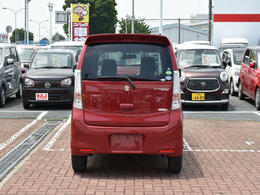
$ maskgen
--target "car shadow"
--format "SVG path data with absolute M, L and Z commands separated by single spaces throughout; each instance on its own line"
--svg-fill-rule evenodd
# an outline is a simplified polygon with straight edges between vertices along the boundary
M 205 105 L 199 104 L 197 105 L 182 105 L 183 109 L 183 111 L 224 111 L 219 107 L 221 106 L 215 105 Z M 232 107 L 233 106 L 229 105 L 228 110 L 232 109 Z
M 22 102 L 22 98 L 17 98 L 14 96 L 10 97 L 9 96 L 6 100 L 6 102 L 3 108 L 6 109 L 14 107 L 20 106 L 21 102 Z
M 201 178 L 203 177 L 203 173 L 199 162 L 193 152 L 183 152 L 183 166 L 182 171 L 178 174 L 169 173 L 167 170 L 168 165 L 167 158 L 163 156 L 159 155 L 141 155 L 127 154 L 113 155 L 109 154 L 105 155 L 94 155 L 88 157 L 88 161 L 87 172 L 79 174 L 82 178 L 97 178 L 120 179 L 141 179 L 150 178 L 156 179 L 171 178 L 180 179 Z
M 49 110 L 47 111 L 56 110 L 72 110 L 72 105 L 70 104 L 32 104 L 30 108 L 30 110 L 35 110 L 40 111 L 43 110 L 41 111 Z

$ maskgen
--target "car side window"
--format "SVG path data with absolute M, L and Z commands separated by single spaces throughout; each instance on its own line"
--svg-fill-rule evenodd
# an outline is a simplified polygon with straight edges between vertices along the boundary
M 5 51 L 5 60 L 10 59 L 8 58 L 12 58 L 10 49 L 8 48 L 6 48 Z
M 256 53 L 253 49 L 250 54 L 250 62 L 256 62 Z
M 225 63 L 227 53 L 225 51 L 222 56 L 222 61 L 224 61 Z
M 18 56 L 15 48 L 11 48 L 11 55 L 15 62 L 19 61 L 18 60 Z
M 243 62 L 244 63 L 248 65 L 250 64 L 250 56 L 249 58 L 250 54 L 250 49 L 247 49 L 245 53 L 244 59 Z

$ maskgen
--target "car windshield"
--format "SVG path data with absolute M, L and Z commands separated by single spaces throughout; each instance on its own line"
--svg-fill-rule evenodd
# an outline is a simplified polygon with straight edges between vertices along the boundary
M 234 63 L 238 65 L 242 65 L 241 64 L 243 58 L 244 50 L 233 50 L 233 55 Z
M 3 50 L 4 49 L 0 48 L 0 65 L 3 59 Z
M 181 69 L 193 66 L 198 66 L 198 65 L 202 67 L 205 66 L 209 67 L 210 66 L 214 67 L 216 66 L 220 66 L 221 64 L 218 53 L 216 50 L 204 49 L 192 49 L 190 50 L 181 50 L 179 51 L 178 64 Z
M 32 49 L 20 49 L 18 50 L 21 62 L 31 62 L 34 52 L 34 50 Z
M 66 53 L 39 53 L 35 55 L 35 56 L 32 63 L 31 68 L 35 69 L 48 68 L 72 68 L 72 64 L 71 55 Z
M 132 80 L 142 80 L 159 81 L 163 81 L 172 80 L 172 69 L 171 60 L 168 47 L 166 46 L 148 44 L 128 43 L 115 43 L 113 44 L 89 45 L 84 58 L 82 76 L 83 79 L 96 79 L 100 80 L 105 79 L 122 79 L 129 78 Z

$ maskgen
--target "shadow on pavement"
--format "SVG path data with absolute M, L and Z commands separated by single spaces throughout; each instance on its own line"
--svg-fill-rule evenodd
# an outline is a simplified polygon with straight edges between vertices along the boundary
M 152 178 L 156 179 L 171 178 L 181 179 L 198 178 L 202 178 L 203 176 L 202 170 L 199 162 L 192 152 L 183 152 L 183 166 L 182 170 L 180 174 L 176 174 L 168 173 L 167 169 L 168 165 L 166 157 L 159 155 L 134 155 L 130 154 L 122 155 L 95 155 L 88 157 L 88 163 L 87 172 L 80 174 L 82 178 L 83 177 L 117 179 L 132 179 L 134 178 L 139 179 Z

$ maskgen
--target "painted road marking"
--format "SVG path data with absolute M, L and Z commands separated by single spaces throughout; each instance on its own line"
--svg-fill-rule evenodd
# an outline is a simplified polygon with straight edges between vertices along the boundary
M 191 114 L 195 113 L 196 114 L 217 114 L 215 113 L 224 114 L 244 114 L 242 113 L 246 114 L 248 113 L 257 114 L 259 117 L 260 115 L 260 113 L 253 111 L 183 111 L 183 113 L 187 114 Z
M 53 149 L 51 148 L 58 138 L 62 133 L 67 126 L 71 123 L 71 114 L 68 119 L 56 133 L 55 135 L 50 141 L 43 149 L 43 151 L 55 151 L 59 150 L 60 151 L 64 151 L 64 149 Z
M 254 141 L 245 141 L 246 144 L 251 146 L 252 145 L 254 144 Z
M 242 150 L 226 149 L 193 149 L 195 150 L 190 151 L 192 150 L 183 150 L 186 152 L 236 152 L 241 153 L 245 152 L 256 153 L 260 153 L 260 150 Z
M 184 137 L 183 140 L 183 149 L 184 147 L 183 151 L 193 151 L 193 150 L 189 145 L 185 139 Z
M 256 115 L 260 116 L 260 112 L 254 112 Z
M 45 116 L 48 112 L 49 111 L 44 111 L 43 113 L 42 111 L 40 115 L 39 113 L 39 116 L 29 124 L 24 127 L 21 129 L 7 140 L 4 143 L 0 144 L 0 152 L 3 149 L 14 140 L 23 133 L 27 130 L 32 126 L 35 124 Z
M 21 112 L 19 113 L 23 112 L 30 113 L 30 112 L 34 113 L 45 112 L 49 112 L 47 111 L 0 111 L 0 113 L 17 113 Z

